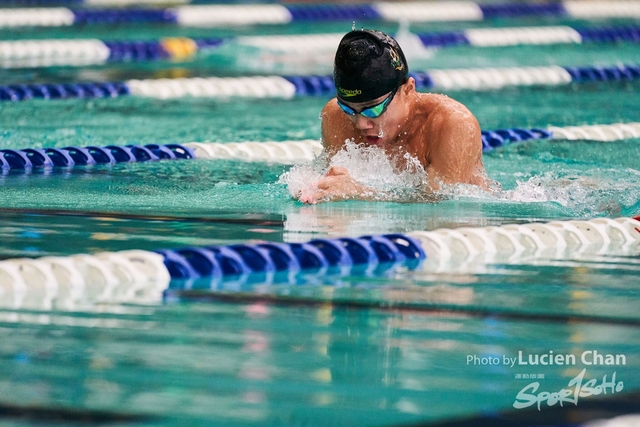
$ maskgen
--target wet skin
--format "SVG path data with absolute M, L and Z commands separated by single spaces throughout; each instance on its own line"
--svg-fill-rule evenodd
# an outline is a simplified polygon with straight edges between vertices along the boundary
M 325 149 L 332 156 L 344 146 L 347 139 L 359 144 L 380 147 L 391 156 L 398 158 L 407 153 L 418 159 L 427 172 L 431 190 L 438 190 L 441 183 L 448 184 L 462 183 L 477 185 L 487 190 L 489 183 L 482 161 L 482 147 L 480 127 L 475 117 L 464 105 L 444 95 L 416 92 L 414 79 L 410 77 L 399 89 L 383 114 L 376 118 L 368 118 L 359 114 L 351 115 L 345 114 L 339 107 L 335 98 L 328 102 L 322 110 L 322 138 Z M 345 167 L 331 167 L 313 190 L 305 192 L 299 197 L 301 202 L 313 204 L 325 201 L 333 201 L 349 199 L 377 200 L 375 192 L 354 180 Z M 386 94 L 367 103 L 343 103 L 357 111 L 375 105 L 383 101 L 390 94 Z

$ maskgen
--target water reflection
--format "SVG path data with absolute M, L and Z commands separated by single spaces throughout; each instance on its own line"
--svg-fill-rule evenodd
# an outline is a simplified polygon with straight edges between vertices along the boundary
M 488 264 L 484 259 L 461 260 L 454 258 L 445 262 L 429 260 L 411 263 L 383 264 L 336 269 L 308 270 L 296 274 L 290 273 L 251 275 L 221 280 L 199 279 L 172 281 L 165 295 L 165 301 L 199 301 L 268 302 L 290 306 L 326 303 L 342 307 L 386 307 L 434 311 L 453 311 L 482 316 L 490 315 L 514 318 L 564 319 L 568 321 L 596 320 L 609 323 L 636 324 L 640 323 L 635 305 L 637 289 L 629 285 L 637 274 L 640 262 L 636 257 L 581 252 L 573 259 L 524 256 L 519 259 L 495 259 Z
M 501 225 L 507 222 L 519 223 L 524 222 L 518 210 L 505 211 L 504 206 L 501 202 L 470 200 L 449 200 L 435 204 L 416 204 L 349 202 L 330 203 L 307 206 L 294 206 L 287 210 L 284 226 L 284 240 L 290 242 L 303 242 L 320 236 L 359 236 L 369 234 L 375 229 L 375 234 L 429 230 L 440 228 L 455 228 L 463 226 L 478 227 L 493 225 Z M 557 219 L 563 215 L 560 209 L 552 204 L 539 203 L 527 206 L 528 214 L 538 219 Z
M 262 301 L 235 304 L 182 302 L 150 307 L 131 306 L 119 316 L 100 314 L 65 317 L 76 319 L 65 323 L 62 313 L 50 313 L 49 322 L 42 322 L 42 313 L 22 313 L 15 322 L 7 318 L 10 313 L 3 311 L 0 322 L 0 368 L 7 373 L 0 382 L 4 403 L 21 401 L 40 406 L 109 410 L 157 417 L 144 425 L 170 425 L 208 423 L 254 425 L 309 424 L 336 425 L 382 425 L 457 418 L 487 410 L 496 411 L 510 408 L 518 391 L 529 383 L 515 374 L 543 374 L 542 385 L 548 391 L 565 385 L 583 366 L 510 366 L 467 363 L 467 356 L 514 358 L 522 350 L 528 354 L 563 353 L 579 354 L 586 350 L 626 355 L 627 365 L 614 367 L 619 380 L 625 381 L 625 390 L 640 389 L 640 359 L 634 347 L 640 340 L 640 328 L 591 322 L 569 323 L 552 319 L 534 321 L 459 313 L 339 305 L 329 299 L 314 306 L 273 304 Z M 436 285 L 424 292 L 430 302 L 478 304 L 472 283 L 460 287 Z M 399 295 L 400 289 L 383 289 L 376 290 L 385 301 L 421 295 L 418 289 Z M 591 366 L 587 368 L 588 379 L 612 374 L 610 366 Z M 325 298 L 342 299 L 325 285 L 322 291 Z M 95 332 L 87 334 L 85 326 L 91 326 Z

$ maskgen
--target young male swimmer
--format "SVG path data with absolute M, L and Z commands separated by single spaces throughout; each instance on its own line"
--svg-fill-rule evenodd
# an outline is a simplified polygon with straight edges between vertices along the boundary
M 339 43 L 334 62 L 334 80 L 337 96 L 326 104 L 322 111 L 322 140 L 329 157 L 342 149 L 348 140 L 367 146 L 378 146 L 390 156 L 400 158 L 407 153 L 418 159 L 426 171 L 431 190 L 438 190 L 441 184 L 472 184 L 487 190 L 489 183 L 482 161 L 482 147 L 480 127 L 475 117 L 464 105 L 444 95 L 417 92 L 414 77 L 408 77 L 408 66 L 403 52 L 395 39 L 379 31 L 362 29 L 348 32 Z M 375 192 L 353 179 L 346 168 L 333 166 L 317 183 L 317 188 L 300 194 L 300 201 L 311 204 L 350 199 L 377 200 Z

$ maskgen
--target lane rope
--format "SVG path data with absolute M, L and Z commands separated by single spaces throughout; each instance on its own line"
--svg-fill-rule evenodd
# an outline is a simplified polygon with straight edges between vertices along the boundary
M 147 23 L 213 27 L 218 26 L 261 25 L 282 25 L 294 22 L 359 21 L 405 21 L 422 22 L 445 21 L 477 21 L 500 18 L 512 18 L 532 16 L 541 17 L 567 17 L 579 19 L 622 18 L 640 18 L 640 2 L 633 0 L 566 0 L 558 3 L 538 3 L 534 2 L 482 4 L 469 1 L 429 2 L 378 2 L 370 4 L 323 4 L 319 5 L 301 4 L 280 5 L 276 4 L 194 5 L 182 5 L 166 8 L 97 9 L 95 5 L 102 6 L 99 2 L 86 9 L 52 8 L 16 8 L 0 9 L 0 27 L 41 26 L 60 26 L 102 24 L 142 24 Z
M 153 251 L 132 250 L 92 255 L 82 254 L 65 257 L 20 258 L 0 261 L 0 291 L 3 295 L 3 305 L 15 308 L 33 305 L 50 309 L 59 297 L 67 305 L 77 304 L 90 291 L 94 300 L 125 298 L 140 289 L 151 289 L 151 293 L 167 289 L 172 278 L 187 282 L 179 284 L 184 290 L 197 285 L 197 280 L 205 278 L 205 286 L 216 286 L 227 280 L 239 285 L 259 273 L 261 283 L 292 280 L 292 275 L 302 271 L 314 271 L 320 275 L 336 269 L 345 274 L 362 268 L 371 273 L 378 267 L 385 269 L 401 263 L 411 270 L 427 264 L 422 261 L 446 262 L 452 259 L 464 259 L 481 256 L 488 262 L 496 260 L 498 255 L 509 259 L 540 256 L 564 256 L 586 252 L 602 254 L 623 249 L 636 254 L 640 253 L 640 217 L 628 218 L 557 221 L 472 228 L 442 229 L 396 234 L 328 239 L 316 239 L 302 243 L 281 243 L 265 242 L 224 246 L 186 247 Z M 139 288 L 125 286 L 138 284 Z
M 19 171 L 29 173 L 56 167 L 69 168 L 76 166 L 87 166 L 128 162 L 140 162 L 164 160 L 211 159 L 282 164 L 298 164 L 314 160 L 324 150 L 320 140 L 308 140 L 272 142 L 199 142 L 118 146 L 112 145 L 101 147 L 95 146 L 35 149 L 31 148 L 18 150 L 10 149 L 0 149 L 0 172 Z M 551 126 L 547 128 L 514 128 L 482 131 L 483 152 L 487 152 L 505 145 L 521 142 L 550 139 L 575 141 L 580 140 L 604 142 L 640 138 L 640 122 L 593 125 L 562 127 Z
M 201 38 L 171 37 L 158 40 L 125 40 L 103 41 L 97 39 L 43 40 L 28 40 L 0 41 L 0 68 L 22 67 L 81 66 L 111 62 L 151 61 L 168 59 L 183 60 L 193 57 L 200 52 L 206 52 L 232 42 L 242 46 L 248 46 L 260 49 L 295 54 L 303 54 L 311 51 L 316 52 L 334 52 L 343 34 L 339 33 L 320 34 L 264 36 L 247 36 L 220 38 Z M 426 48 L 439 48 L 464 45 L 479 47 L 573 43 L 606 43 L 623 42 L 636 43 L 640 42 L 640 25 L 585 28 L 565 26 L 497 28 L 480 28 L 454 32 L 419 33 L 415 35 Z
M 139 162 L 169 159 L 194 159 L 195 155 L 190 148 L 177 144 L 148 144 L 144 146 L 138 145 L 117 146 L 113 145 L 102 147 L 95 146 L 35 149 L 31 148 L 18 150 L 8 149 L 0 149 L 0 170 L 17 170 L 29 172 L 35 169 L 47 169 L 55 167 L 62 167 L 69 168 L 80 165 L 89 166 L 100 164 L 110 164 L 128 162 Z
M 45 99 L 100 98 L 116 97 L 128 95 L 161 99 L 170 99 L 188 97 L 201 97 L 226 99 L 233 98 L 272 98 L 291 99 L 297 96 L 334 96 L 335 88 L 331 76 L 256 76 L 252 77 L 226 77 L 158 79 L 129 80 L 125 82 L 76 83 L 56 84 L 22 84 L 0 85 L 0 101 L 22 101 L 37 98 Z M 557 66 L 455 69 L 444 69 L 409 73 L 415 79 L 417 88 L 423 90 L 469 90 L 478 91 L 497 90 L 512 86 L 559 86 L 592 82 L 615 81 L 628 81 L 640 78 L 640 66 L 633 64 L 619 64 L 612 66 L 597 66 L 563 67 Z

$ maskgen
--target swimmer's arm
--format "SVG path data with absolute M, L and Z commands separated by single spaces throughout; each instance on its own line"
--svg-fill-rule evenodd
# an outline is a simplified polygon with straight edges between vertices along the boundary
M 319 180 L 315 186 L 301 193 L 299 199 L 302 203 L 315 204 L 321 202 L 336 201 L 352 199 L 369 201 L 376 200 L 376 191 L 358 182 L 351 177 L 347 169 L 343 167 L 331 166 L 324 177 Z M 344 128 L 344 124 L 340 119 L 343 114 L 334 98 L 327 103 L 321 113 L 321 127 L 323 147 L 328 156 L 327 161 L 342 148 L 344 142 L 348 137 Z
M 350 176 L 347 169 L 343 167 L 333 166 L 317 184 L 315 188 L 307 192 L 303 191 L 299 198 L 301 202 L 309 204 L 315 204 L 323 202 L 350 200 L 375 201 L 393 200 L 397 202 L 402 202 L 394 194 L 370 188 L 358 182 Z M 443 200 L 443 196 L 429 192 L 420 196 L 405 200 L 407 202 L 413 202 L 434 203 Z
M 431 189 L 438 190 L 440 183 L 448 184 L 463 183 L 478 184 L 476 177 L 477 165 L 481 162 L 482 152 L 481 131 L 477 120 L 467 109 L 463 108 L 447 114 L 442 114 L 431 123 L 431 135 L 435 135 L 431 152 L 430 164 L 427 169 Z
M 352 178 L 346 168 L 337 166 L 332 166 L 327 172 L 324 177 L 319 180 L 316 188 L 308 192 L 303 192 L 300 197 L 300 201 L 304 203 L 313 204 L 321 202 L 349 200 L 357 200 L 370 201 L 379 200 L 385 196 L 379 191 L 370 188 L 358 182 Z

